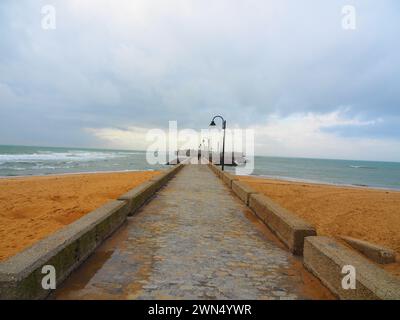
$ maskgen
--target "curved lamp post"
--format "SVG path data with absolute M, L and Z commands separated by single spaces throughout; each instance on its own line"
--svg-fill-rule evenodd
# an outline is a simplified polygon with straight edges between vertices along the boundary
M 226 120 L 221 116 L 217 115 L 216 117 L 215 115 L 210 124 L 210 126 L 216 126 L 215 121 L 216 118 L 220 118 L 222 120 L 223 138 L 223 142 L 222 159 L 222 171 L 224 171 L 224 163 L 225 145 L 225 138 Z

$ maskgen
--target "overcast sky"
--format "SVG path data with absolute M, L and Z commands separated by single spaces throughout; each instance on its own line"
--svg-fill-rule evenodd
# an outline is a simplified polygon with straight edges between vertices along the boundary
M 206 129 L 213 114 L 223 114 L 230 127 L 251 128 L 256 129 L 256 153 L 267 155 L 400 161 L 400 2 L 396 0 L 323 1 L 317 0 L 212 0 L 79 0 L 57 1 L 1 0 L 0 5 L 0 144 L 14 144 L 52 146 L 123 148 L 145 149 L 143 137 L 147 129 L 168 127 L 168 120 L 177 120 L 179 128 Z M 56 30 L 42 29 L 42 6 L 52 4 L 56 10 Z M 350 4 L 356 8 L 356 30 L 345 30 L 342 26 L 342 7 Z

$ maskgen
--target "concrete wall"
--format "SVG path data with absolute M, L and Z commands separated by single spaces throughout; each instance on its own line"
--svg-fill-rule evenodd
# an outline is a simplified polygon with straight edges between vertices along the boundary
M 305 237 L 317 235 L 314 227 L 294 214 L 276 204 L 269 198 L 263 195 L 259 194 L 248 185 L 237 180 L 236 176 L 230 173 L 221 171 L 218 167 L 212 164 L 209 164 L 210 169 L 228 185 L 233 191 L 246 205 L 250 207 L 257 216 L 276 234 L 289 249 L 293 253 L 297 255 L 302 255 Z
M 332 238 L 326 237 L 309 237 L 305 240 L 303 265 L 317 277 L 337 296 L 341 299 L 350 300 L 354 299 L 361 300 L 393 300 L 391 299 L 400 300 L 400 280 L 374 264 L 353 250 L 348 248 Z M 355 289 L 344 289 L 342 284 L 343 277 L 347 274 L 342 273 L 343 266 L 354 266 L 356 283 Z
M 349 237 L 341 237 L 345 242 L 353 248 L 361 253 L 373 261 L 380 264 L 388 264 L 396 262 L 396 252 L 393 250 L 374 244 L 361 240 Z
M 332 238 L 322 237 L 317 237 L 315 228 L 311 225 L 294 214 L 283 208 L 264 195 L 258 193 L 245 184 L 236 180 L 231 174 L 223 172 L 215 166 L 210 164 L 211 170 L 227 184 L 233 191 L 286 245 L 293 254 L 304 255 L 303 262 L 306 268 L 310 271 L 339 298 L 344 299 L 400 299 L 400 281 L 389 273 L 378 267 L 356 252 L 342 245 Z M 375 261 L 382 263 L 394 260 L 387 249 L 353 239 L 348 240 L 352 240 L 352 245 Z M 344 265 L 353 265 L 356 269 L 357 279 L 356 290 L 344 290 L 340 284 L 345 275 L 341 272 Z
M 232 189 L 235 194 L 247 205 L 249 205 L 250 195 L 255 194 L 257 194 L 257 192 L 255 191 L 249 186 L 242 182 L 235 180 L 233 181 L 232 182 Z
M 293 254 L 302 255 L 304 244 L 304 239 L 309 236 L 316 236 L 316 229 L 310 224 L 298 217 L 294 214 L 276 204 L 269 198 L 260 194 L 251 194 L 249 200 L 249 206 L 256 214 L 286 245 Z
M 42 289 L 41 281 L 44 276 L 41 272 L 44 265 L 51 265 L 55 267 L 58 285 L 76 268 L 85 261 L 90 254 L 108 237 L 125 222 L 128 215 L 133 213 L 149 199 L 184 166 L 180 164 L 164 172 L 120 197 L 121 200 L 112 201 L 86 215 L 74 222 L 0 264 L 0 299 L 42 299 L 47 297 L 52 291 Z
M 128 213 L 128 207 L 126 201 L 112 201 L 92 212 L 46 238 L 38 242 L 29 248 L 14 256 L 4 262 L 0 263 L 0 299 L 36 299 L 45 298 L 50 292 L 41 288 L 41 280 L 44 276 L 41 272 L 43 265 L 51 265 L 55 267 L 57 278 L 57 283 L 60 283 L 94 251 L 96 247 L 124 222 Z
M 223 172 L 219 167 L 210 163 L 208 165 L 212 171 L 217 175 L 215 176 L 222 178 Z
M 118 200 L 123 200 L 128 202 L 129 208 L 129 215 L 132 215 L 143 205 L 163 186 L 176 174 L 183 168 L 184 164 L 182 163 L 167 170 L 159 175 L 152 178 L 148 181 L 133 189 L 118 198 Z
M 223 172 L 222 175 L 222 180 L 227 184 L 229 188 L 232 188 L 232 182 L 238 179 L 235 176 L 235 175 L 225 172 Z

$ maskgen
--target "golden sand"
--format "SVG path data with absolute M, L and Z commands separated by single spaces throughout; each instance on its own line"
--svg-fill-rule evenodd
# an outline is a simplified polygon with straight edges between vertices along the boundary
M 326 235 L 335 237 L 342 236 L 349 236 L 387 247 L 395 250 L 399 260 L 400 246 L 400 192 L 396 191 L 350 187 L 342 187 L 327 185 L 291 182 L 242 176 L 238 178 L 249 185 L 255 190 L 266 195 L 288 210 L 301 217 L 315 226 L 319 235 Z M 395 264 L 384 267 L 400 276 L 400 263 Z
M 108 173 L 82 174 L 20 178 L 0 179 L 0 261 L 6 259 L 31 245 L 37 241 L 51 234 L 111 200 L 115 199 L 119 196 L 159 173 L 154 171 L 144 172 Z

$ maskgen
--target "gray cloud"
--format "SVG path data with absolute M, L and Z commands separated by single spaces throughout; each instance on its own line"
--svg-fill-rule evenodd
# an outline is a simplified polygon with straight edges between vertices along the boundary
M 399 3 L 395 1 L 351 1 L 357 9 L 357 31 L 344 31 L 341 27 L 341 9 L 348 1 L 260 1 L 124 1 L 53 1 L 57 11 L 57 30 L 45 31 L 40 28 L 40 9 L 47 1 L 6 1 L 0 3 L 0 142 L 64 145 L 99 144 L 83 129 L 109 127 L 114 128 L 167 126 L 168 120 L 178 120 L 183 127 L 204 128 L 215 113 L 223 113 L 230 123 L 243 126 L 262 125 L 272 113 L 284 118 L 293 114 L 311 112 L 321 114 L 332 112 L 342 107 L 348 107 L 348 115 L 369 121 L 379 118 L 384 121 L 373 128 L 345 126 L 326 129 L 331 133 L 343 136 L 398 138 L 400 116 L 398 88 L 400 73 L 400 59 L 398 53 Z

